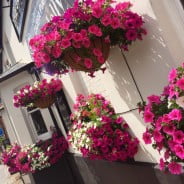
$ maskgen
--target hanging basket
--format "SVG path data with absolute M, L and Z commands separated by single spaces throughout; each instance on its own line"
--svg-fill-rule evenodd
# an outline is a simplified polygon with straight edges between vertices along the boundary
M 91 41 L 91 46 L 88 48 L 83 47 L 81 48 L 72 48 L 72 49 L 65 52 L 64 57 L 64 62 L 71 68 L 77 71 L 92 72 L 99 70 L 102 65 L 104 64 L 107 59 L 109 55 L 110 49 L 110 43 L 106 43 L 104 39 L 98 38 L 97 38 L 93 40 L 89 40 Z M 104 63 L 100 63 L 97 58 L 93 53 L 93 50 L 94 48 L 99 49 L 101 50 L 103 58 L 104 58 Z M 91 68 L 87 68 L 84 63 L 84 58 L 90 58 L 92 61 L 92 66 Z M 80 61 L 76 61 L 76 56 L 80 57 L 81 59 Z
M 45 98 L 41 98 L 35 101 L 34 104 L 36 107 L 41 108 L 41 109 L 50 107 L 55 101 L 55 96 L 46 96 Z

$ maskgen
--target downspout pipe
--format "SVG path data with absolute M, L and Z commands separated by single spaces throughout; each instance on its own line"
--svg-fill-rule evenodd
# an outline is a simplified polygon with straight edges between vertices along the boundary
M 2 5 L 2 0 L 0 0 L 0 74 L 4 73 L 3 72 L 3 13 L 2 10 L 3 12 Z

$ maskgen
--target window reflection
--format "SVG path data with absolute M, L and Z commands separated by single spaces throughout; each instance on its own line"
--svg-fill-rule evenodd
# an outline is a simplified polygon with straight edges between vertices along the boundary
M 33 121 L 33 123 L 37 133 L 37 135 L 40 135 L 44 133 L 48 132 L 48 131 L 42 116 L 40 110 L 37 110 L 33 112 L 30 112 L 31 117 Z

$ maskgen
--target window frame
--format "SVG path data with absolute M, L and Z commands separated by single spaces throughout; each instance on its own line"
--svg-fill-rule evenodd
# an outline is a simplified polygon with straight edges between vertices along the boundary
M 30 125 L 31 131 L 33 134 L 34 138 L 36 141 L 39 140 L 46 140 L 51 138 L 51 130 L 50 132 L 45 121 L 43 117 L 42 112 L 39 108 L 36 108 L 32 110 L 28 111 L 26 107 L 25 111 L 26 109 L 26 113 L 29 121 L 30 121 Z M 31 116 L 31 112 L 32 113 L 36 111 L 39 111 L 41 115 L 47 130 L 48 131 L 40 135 L 38 135 L 34 122 Z
M 16 25 L 14 21 L 13 12 L 13 3 L 17 1 L 18 0 L 11 0 L 10 3 L 10 18 L 14 28 L 16 34 L 19 42 L 22 42 L 23 32 L 24 32 L 24 28 L 26 17 L 28 7 L 29 1 L 30 0 L 23 0 L 25 3 L 23 8 L 24 8 L 21 16 L 22 16 L 21 20 L 20 25 Z M 20 30 L 17 29 L 17 26 L 20 26 Z

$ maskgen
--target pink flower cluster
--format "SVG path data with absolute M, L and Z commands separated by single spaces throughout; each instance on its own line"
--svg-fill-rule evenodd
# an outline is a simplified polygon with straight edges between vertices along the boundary
M 177 68 L 173 68 L 169 73 L 168 78 L 169 82 L 168 91 L 169 95 L 169 99 L 175 99 L 177 104 L 182 107 L 183 105 L 182 100 L 183 102 L 184 91 L 184 64 L 183 64 Z
M 61 136 L 60 137 L 57 133 L 53 133 L 52 138 L 53 139 L 46 141 L 48 142 L 44 142 L 44 143 L 41 147 L 44 151 L 45 155 L 48 156 L 49 159 L 48 160 L 50 164 L 54 164 L 61 158 L 64 153 L 68 148 L 68 144 L 65 138 Z M 49 150 L 48 148 L 49 146 Z
M 43 80 L 35 82 L 34 85 L 27 85 L 22 88 L 15 94 L 13 98 L 13 102 L 15 107 L 25 106 L 26 107 L 30 106 L 34 106 L 34 102 L 38 99 L 44 99 L 49 96 L 55 96 L 56 92 L 60 91 L 62 87 L 62 83 L 61 80 L 57 79 L 52 79 L 48 82 L 46 79 L 43 79 Z
M 42 166 L 43 168 L 47 167 L 48 163 L 47 162 L 47 157 L 44 156 L 46 155 L 42 155 L 42 153 L 35 145 L 23 147 L 17 144 L 15 144 L 2 153 L 1 158 L 3 164 L 8 166 L 10 174 L 11 173 L 21 172 L 24 173 L 28 173 L 32 172 L 32 173 L 36 171 L 36 169 L 40 169 Z M 33 162 L 34 164 L 36 159 L 37 160 L 37 164 L 39 164 L 39 166 L 33 167 Z M 33 160 L 34 158 L 34 162 Z
M 27 173 L 33 173 L 37 171 L 37 170 L 41 170 L 51 165 L 56 163 L 62 156 L 64 153 L 68 148 L 68 144 L 64 137 L 60 137 L 57 133 L 53 133 L 52 137 L 53 138 L 44 142 L 41 141 L 38 143 L 31 145 L 22 146 L 22 147 L 17 144 L 12 145 L 9 149 L 3 152 L 1 156 L 2 163 L 8 166 L 9 168 L 9 172 L 12 173 L 18 172 Z
M 77 102 L 74 106 L 75 112 L 71 115 L 71 119 L 73 123 L 73 125 L 68 135 L 68 140 L 74 148 L 82 153 L 84 157 L 88 157 L 91 159 L 105 159 L 111 161 L 124 161 L 130 159 L 134 157 L 138 150 L 138 146 L 139 142 L 137 138 L 132 138 L 132 137 L 127 130 L 129 126 L 125 122 L 123 118 L 115 114 L 115 112 L 109 101 L 107 101 L 104 97 L 99 94 L 92 94 L 86 97 L 80 94 L 77 98 Z
M 141 106 L 140 105 L 140 109 L 143 110 L 143 115 L 145 123 L 148 123 L 150 128 L 147 128 L 146 132 L 143 135 L 143 139 L 146 144 L 150 144 L 160 152 L 162 149 L 164 152 L 164 157 L 160 161 L 160 169 L 163 170 L 167 169 L 173 174 L 180 174 L 182 171 L 182 166 L 183 165 L 179 164 L 184 162 L 184 110 L 183 112 L 184 104 L 184 90 L 183 86 L 184 82 L 184 67 L 183 65 L 175 69 L 175 68 L 171 70 L 168 76 L 169 84 L 168 86 L 164 88 L 164 92 L 159 96 L 153 95 L 148 97 L 148 103 Z
M 70 67 L 63 59 L 65 52 L 68 56 L 68 50 L 76 53 L 77 54 L 72 55 L 73 59 L 79 64 L 89 69 L 94 67 L 93 61 L 96 60 L 102 64 L 105 62 L 103 48 L 96 48 L 93 41 L 98 37 L 106 42 L 110 42 L 111 45 L 119 45 L 126 50 L 128 50 L 128 45 L 137 39 L 142 40 L 142 35 L 147 33 L 144 28 L 142 28 L 143 23 L 142 17 L 135 13 L 129 10 L 131 3 L 129 2 L 118 3 L 115 7 L 111 5 L 116 1 L 108 0 L 102 0 L 98 1 L 86 0 L 83 1 L 75 0 L 73 7 L 66 10 L 64 14 L 60 16 L 53 17 L 51 21 L 45 24 L 41 29 L 41 33 L 30 40 L 30 46 L 33 52 L 33 56 L 35 63 L 38 68 L 53 62 L 59 63 L 63 66 L 59 68 L 68 71 L 67 68 Z
M 14 173 L 19 172 L 19 168 L 17 166 L 15 161 L 17 156 L 21 149 L 21 147 L 17 144 L 15 144 L 15 145 L 11 147 L 12 148 L 7 151 L 2 153 L 1 158 L 1 160 L 3 164 L 8 166 L 9 167 L 9 171 L 10 173 Z

